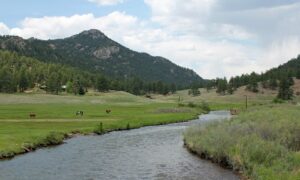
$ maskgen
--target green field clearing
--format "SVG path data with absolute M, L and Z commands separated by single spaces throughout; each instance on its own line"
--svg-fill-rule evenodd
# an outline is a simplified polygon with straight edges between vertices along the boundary
M 45 94 L 0 94 L 0 156 L 4 157 L 8 157 L 24 152 L 26 147 L 28 149 L 51 144 L 51 138 L 58 138 L 60 142 L 64 137 L 60 134 L 77 133 L 92 133 L 102 121 L 104 131 L 108 131 L 121 129 L 133 128 L 151 125 L 156 125 L 183 121 L 196 118 L 198 114 L 204 112 L 198 108 L 179 107 L 174 101 L 166 99 L 149 99 L 142 97 L 136 96 L 123 92 L 111 92 L 109 93 L 100 93 L 90 94 L 83 96 L 62 95 L 58 96 Z M 84 111 L 84 116 L 76 116 L 76 111 Z M 36 114 L 36 118 L 29 118 L 30 113 Z M 105 113 L 108 108 L 112 111 L 110 114 Z M 55 137 L 48 137 L 51 135 Z

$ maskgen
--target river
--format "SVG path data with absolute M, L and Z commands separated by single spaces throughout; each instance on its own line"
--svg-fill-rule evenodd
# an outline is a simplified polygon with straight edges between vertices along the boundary
M 230 117 L 229 113 L 225 111 L 216 111 L 209 114 L 200 116 L 198 120 L 182 123 L 159 126 L 153 126 L 127 131 L 114 132 L 100 136 L 79 136 L 65 141 L 64 145 L 48 148 L 44 148 L 28 154 L 18 156 L 10 160 L 0 161 L 0 179 L 5 180 L 92 180 L 96 179 L 107 180 L 119 179 L 124 180 L 147 179 L 168 180 L 178 179 L 191 180 L 234 180 L 240 178 L 229 170 L 224 169 L 208 161 L 202 160 L 196 156 L 189 153 L 183 145 L 183 138 L 182 134 L 187 127 L 196 125 L 210 121 L 225 119 Z

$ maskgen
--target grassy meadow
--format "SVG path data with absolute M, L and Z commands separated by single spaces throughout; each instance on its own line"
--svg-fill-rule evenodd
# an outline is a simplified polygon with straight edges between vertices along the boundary
M 273 100 L 276 95 L 276 91 L 261 91 L 257 94 L 246 91 L 241 87 L 232 95 L 223 96 L 216 94 L 214 90 L 208 91 L 201 89 L 201 96 L 194 97 L 188 95 L 188 91 L 179 91 L 174 94 L 165 96 L 153 94 L 151 99 L 140 96 L 136 96 L 123 92 L 95 93 L 91 92 L 84 96 L 62 95 L 52 95 L 41 93 L 17 94 L 0 94 L 0 158 L 12 157 L 17 154 L 26 152 L 36 148 L 54 144 L 59 144 L 69 135 L 77 133 L 83 134 L 98 133 L 103 133 L 115 130 L 122 130 L 151 125 L 156 125 L 183 121 L 196 118 L 198 114 L 205 112 L 201 107 L 202 101 L 208 103 L 211 110 L 239 109 L 240 114 L 229 121 L 214 123 L 199 127 L 192 127 L 185 132 L 184 137 L 187 148 L 203 157 L 228 166 L 252 179 L 299 179 L 300 175 L 300 125 L 299 121 L 300 113 L 299 96 L 294 101 L 281 104 L 274 104 Z M 83 117 L 75 115 L 76 111 L 84 111 Z M 245 108 L 245 94 L 248 99 L 248 109 Z M 36 113 L 36 118 L 29 118 L 29 113 Z M 113 111 L 109 114 L 105 113 L 106 108 Z M 188 104 L 196 105 L 196 107 L 189 106 Z
M 112 92 L 108 93 L 91 93 L 84 96 L 63 95 L 33 94 L 0 94 L 0 158 L 13 157 L 16 154 L 23 153 L 39 147 L 61 143 L 67 134 L 76 133 L 88 134 L 96 131 L 102 122 L 101 133 L 116 130 L 134 128 L 151 125 L 156 125 L 182 121 L 196 118 L 198 114 L 203 112 L 200 108 L 178 107 L 177 103 L 171 100 L 165 99 L 150 99 L 140 96 L 136 96 L 123 92 Z M 76 116 L 76 111 L 84 111 L 84 116 Z M 36 114 L 35 118 L 28 117 L 30 113 Z M 109 108 L 112 112 L 107 115 L 106 111 Z
M 178 92 L 174 94 L 166 96 L 158 95 L 152 95 L 152 99 L 146 98 L 142 96 L 137 96 L 124 92 L 120 92 L 98 93 L 91 91 L 84 96 L 62 95 L 52 95 L 41 92 L 33 92 L 18 94 L 0 94 L 0 158 L 12 157 L 16 154 L 23 153 L 44 146 L 61 143 L 67 135 L 75 133 L 88 134 L 96 131 L 102 121 L 102 131 L 106 132 L 114 130 L 143 127 L 143 126 L 163 124 L 188 120 L 196 118 L 200 114 L 205 111 L 198 107 L 190 107 L 186 105 L 190 103 L 200 105 L 203 101 L 207 102 L 212 110 L 236 108 L 241 110 L 245 108 L 245 91 L 238 92 L 233 95 L 221 96 L 216 94 L 214 90 L 208 92 L 201 88 L 202 95 L 197 97 L 189 96 L 187 90 Z M 272 95 L 268 94 L 259 94 L 247 93 L 249 105 L 259 105 L 272 102 Z M 76 111 L 84 111 L 84 116 L 76 116 Z M 30 113 L 36 114 L 35 118 L 28 117 Z M 113 110 L 110 114 L 105 113 L 106 109 Z M 184 106 L 178 106 L 178 104 L 184 104 Z

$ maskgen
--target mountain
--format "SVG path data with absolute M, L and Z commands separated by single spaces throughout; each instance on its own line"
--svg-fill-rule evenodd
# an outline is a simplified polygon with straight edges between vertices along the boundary
M 155 57 L 145 53 L 140 53 L 129 49 L 110 39 L 99 30 L 92 29 L 64 39 L 48 40 L 41 40 L 33 38 L 25 39 L 15 36 L 0 36 L 0 49 L 12 51 L 28 57 L 33 57 L 41 61 L 49 63 L 57 63 L 79 68 L 86 71 L 93 72 L 100 72 L 108 76 L 116 78 L 121 78 L 138 77 L 145 81 L 161 81 L 167 83 L 173 83 L 180 86 L 187 86 L 194 82 L 201 82 L 205 81 L 193 71 L 189 69 L 181 67 L 162 57 Z

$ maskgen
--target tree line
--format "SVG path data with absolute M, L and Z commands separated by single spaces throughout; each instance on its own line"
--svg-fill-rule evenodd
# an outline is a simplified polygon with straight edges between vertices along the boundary
M 239 87 L 246 86 L 246 90 L 256 93 L 259 92 L 259 85 L 265 89 L 278 90 L 278 95 L 277 97 L 281 99 L 286 100 L 292 99 L 293 95 L 293 91 L 291 87 L 294 85 L 294 77 L 300 80 L 300 56 L 296 57 L 298 58 L 293 59 L 277 68 L 274 68 L 264 73 L 259 74 L 254 72 L 250 74 L 243 74 L 240 76 L 230 77 L 229 81 L 225 78 L 218 78 L 211 80 L 206 81 L 205 85 L 208 92 L 209 91 L 215 88 L 217 93 L 222 95 L 229 94 L 233 94 Z
M 6 51 L 0 51 L 0 92 L 5 93 L 23 92 L 29 89 L 36 88 L 44 89 L 47 93 L 58 94 L 64 91 L 78 95 L 83 95 L 87 92 L 88 88 L 92 88 L 98 91 L 104 92 L 110 90 L 125 91 L 137 95 L 141 95 L 149 93 L 165 94 L 174 93 L 177 89 L 177 85 L 165 83 L 161 81 L 151 82 L 146 82 L 136 77 L 120 79 L 109 78 L 99 73 L 91 73 L 64 65 L 49 63 L 45 63 L 32 58 L 21 56 L 15 53 Z

